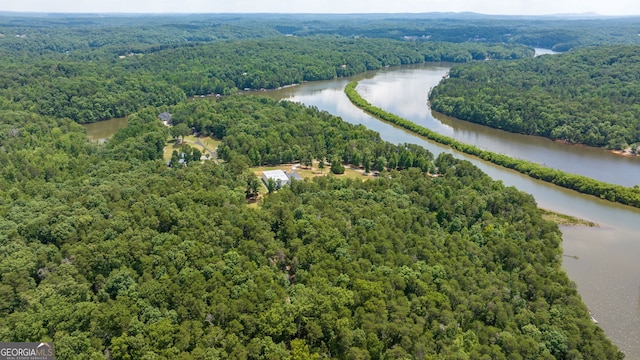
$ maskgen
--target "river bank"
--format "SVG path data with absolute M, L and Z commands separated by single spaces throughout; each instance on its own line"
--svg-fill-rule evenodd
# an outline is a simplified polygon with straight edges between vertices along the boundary
M 601 226 L 596 223 L 588 220 L 578 218 L 574 216 L 569 215 L 556 212 L 548 209 L 540 208 L 544 218 L 557 224 L 560 226 L 578 226 L 597 227 Z
M 640 154 L 636 153 L 633 152 L 631 148 L 626 148 L 628 149 L 620 150 L 612 150 L 612 153 L 623 156 L 631 157 L 635 157 L 640 156 Z
M 416 66 L 402 66 L 363 74 L 346 79 L 306 83 L 296 87 L 279 91 L 258 93 L 276 99 L 303 103 L 339 116 L 349 123 L 361 125 L 380 133 L 383 139 L 396 144 L 409 143 L 420 145 L 437 155 L 444 152 L 469 161 L 493 178 L 533 195 L 539 207 L 599 224 L 599 227 L 577 226 L 561 226 L 564 254 L 579 258 L 563 258 L 563 266 L 602 329 L 626 355 L 627 359 L 640 360 L 640 313 L 637 275 L 640 271 L 640 263 L 636 260 L 640 254 L 640 210 L 562 188 L 498 166 L 417 136 L 401 128 L 374 118 L 351 104 L 344 92 L 347 83 L 354 80 L 360 81 L 365 98 L 373 104 L 438 132 L 483 148 L 510 154 L 518 158 L 535 159 L 547 165 L 587 174 L 606 176 L 622 181 L 640 177 L 636 173 L 640 168 L 637 159 L 618 156 L 601 149 L 581 148 L 555 143 L 547 139 L 508 133 L 436 114 L 424 104 L 429 89 L 438 83 L 452 64 L 435 63 Z
M 346 122 L 364 126 L 381 134 L 382 139 L 395 144 L 410 143 L 420 145 L 437 155 L 443 152 L 468 160 L 494 179 L 533 195 L 539 207 L 596 223 L 599 227 L 577 226 L 561 226 L 564 254 L 579 258 L 563 257 L 563 266 L 571 280 L 575 282 L 582 298 L 599 322 L 598 326 L 616 343 L 629 359 L 640 360 L 640 312 L 637 274 L 640 274 L 640 262 L 636 261 L 640 253 L 640 210 L 562 188 L 524 175 L 465 154 L 415 135 L 399 127 L 378 120 L 352 105 L 343 91 L 348 81 L 359 80 L 364 97 L 373 104 L 443 134 L 479 147 L 552 166 L 568 171 L 586 174 L 621 184 L 640 178 L 640 163 L 637 158 L 618 156 L 605 150 L 563 145 L 543 138 L 510 133 L 484 127 L 441 115 L 432 111 L 425 103 L 427 91 L 440 81 L 451 65 L 446 63 L 428 64 L 403 66 L 364 73 L 353 77 L 305 83 L 287 89 L 252 93 L 276 99 L 302 103 L 341 117 Z
M 632 147 L 627 147 L 627 148 L 620 150 L 607 150 L 611 153 L 617 155 L 629 157 L 635 157 L 640 156 L 640 153 L 634 152 Z M 576 143 L 572 143 L 568 141 L 564 140 L 557 139 L 552 141 L 556 142 L 554 143 L 559 143 L 565 145 L 579 147 L 583 148 L 587 148 L 600 149 L 598 148 L 589 146 L 584 144 Z
M 531 177 L 586 194 L 591 195 L 622 204 L 640 208 L 640 189 L 632 189 L 617 185 L 607 183 L 579 175 L 571 174 L 555 169 L 548 168 L 525 160 L 515 159 L 508 156 L 481 149 L 475 146 L 463 143 L 452 138 L 440 134 L 372 105 L 356 91 L 357 81 L 353 81 L 345 86 L 345 93 L 349 99 L 355 106 L 380 119 L 397 125 L 422 136 L 470 155 L 476 156 L 486 161 L 514 170 Z

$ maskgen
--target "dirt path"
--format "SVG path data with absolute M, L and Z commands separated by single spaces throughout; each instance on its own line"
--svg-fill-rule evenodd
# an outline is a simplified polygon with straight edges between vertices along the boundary
M 201 142 L 199 137 L 196 137 L 196 139 L 195 143 L 200 146 L 208 152 L 209 152 L 210 156 L 210 160 L 212 160 L 216 162 L 217 164 L 217 152 L 214 150 L 212 151 Z

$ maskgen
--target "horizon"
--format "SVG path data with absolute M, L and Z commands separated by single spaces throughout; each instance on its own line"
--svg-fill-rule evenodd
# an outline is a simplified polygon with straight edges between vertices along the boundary
M 367 16 L 390 15 L 402 16 L 439 15 L 446 15 L 448 14 L 460 16 L 467 15 L 473 15 L 487 17 L 574 17 L 597 18 L 627 18 L 640 17 L 640 14 L 622 15 L 610 15 L 593 12 L 569 13 L 529 14 L 499 14 L 483 13 L 471 11 L 443 11 L 421 12 L 376 12 L 346 13 L 324 12 L 326 13 L 314 12 L 207 12 L 127 12 L 123 11 L 99 12 L 80 12 L 58 11 L 22 11 L 4 10 L 0 9 L 0 15 L 40 15 L 44 16 L 51 15 L 61 15 L 84 16 L 88 15 L 99 16 L 172 16 L 215 15 L 249 15 L 254 16 L 267 15 L 271 16 L 276 15 L 292 16 L 301 15 L 307 16 L 311 15 L 324 16 Z
M 417 0 L 398 0 L 391 2 L 384 0 L 321 0 L 310 3 L 297 0 L 237 0 L 230 2 L 199 0 L 140 0 L 133 2 L 126 0 L 113 0 L 106 2 L 95 0 L 51 0 L 44 2 L 40 0 L 24 0 L 0 5 L 0 13 L 54 14 L 109 14 L 140 15 L 151 14 L 156 15 L 169 14 L 173 15 L 220 14 L 283 14 L 326 15 L 389 14 L 468 13 L 491 16 L 579 16 L 624 17 L 640 16 L 640 2 L 629 0 L 613 0 L 606 2 L 591 0 L 565 0 L 561 2 L 553 0 L 514 0 L 507 2 L 503 0 L 485 0 L 481 2 L 470 0 L 433 0 L 428 3 Z

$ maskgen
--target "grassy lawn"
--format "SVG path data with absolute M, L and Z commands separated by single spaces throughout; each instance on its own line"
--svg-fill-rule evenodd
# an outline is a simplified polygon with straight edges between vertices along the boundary
M 186 144 L 201 151 L 204 155 L 207 153 L 205 148 L 203 146 L 196 144 L 197 139 L 193 135 L 184 137 L 184 143 L 180 144 L 175 142 L 173 139 L 169 140 L 167 144 L 164 149 L 164 160 L 170 160 L 174 150 L 178 150 Z M 221 141 L 214 139 L 210 137 L 201 137 L 200 142 L 206 146 L 209 150 L 214 151 L 220 145 Z
M 341 175 L 337 175 L 337 176 L 355 179 L 365 180 L 374 178 L 373 173 L 371 173 L 365 174 L 363 170 L 355 170 L 348 167 L 345 167 L 345 173 Z
M 249 169 L 260 179 L 261 186 L 258 197 L 255 201 L 248 204 L 249 207 L 257 207 L 261 206 L 263 197 L 268 191 L 266 185 L 261 181 L 263 171 L 276 170 L 282 170 L 288 173 L 292 171 L 293 167 L 296 166 L 296 172 L 304 179 L 320 176 L 325 176 L 329 175 L 341 178 L 347 178 L 358 179 L 362 181 L 374 178 L 372 174 L 364 174 L 364 171 L 351 169 L 349 167 L 345 167 L 345 173 L 340 175 L 331 174 L 329 165 L 327 165 L 322 169 L 318 168 L 318 162 L 314 162 L 311 168 L 304 167 L 299 164 L 284 164 L 276 166 L 271 166 L 253 167 Z
M 373 178 L 372 174 L 364 174 L 363 171 L 355 170 L 345 167 L 345 173 L 340 175 L 331 174 L 329 165 L 325 165 L 324 169 L 317 168 L 318 164 L 319 163 L 315 162 L 311 168 L 304 167 L 298 164 L 296 170 L 299 175 L 304 179 L 320 176 L 326 176 L 330 174 L 340 178 L 348 178 L 364 180 Z M 282 170 L 286 172 L 290 172 L 295 164 L 284 164 L 276 166 L 251 167 L 250 170 L 256 174 L 260 179 L 263 171 L 274 170 Z M 266 192 L 266 187 L 264 189 Z
M 164 159 L 166 160 L 170 160 L 172 155 L 173 150 L 178 150 L 179 153 L 181 151 L 180 150 L 184 145 L 188 145 L 193 148 L 197 148 L 199 150 L 204 154 L 205 153 L 205 149 L 201 146 L 194 143 L 190 143 L 185 138 L 185 143 L 176 143 L 175 141 L 171 140 L 169 142 L 165 147 L 164 150 Z
M 208 149 L 212 151 L 216 150 L 221 143 L 221 141 L 210 137 L 201 137 L 200 140 Z
M 214 139 L 210 137 L 200 137 L 200 142 L 206 147 L 210 150 L 213 151 L 220 145 L 221 141 L 219 140 Z M 189 143 L 190 145 L 197 142 L 197 138 L 195 136 L 191 135 L 185 137 L 185 142 Z
M 176 142 L 172 140 L 170 140 L 166 146 L 164 148 L 164 152 L 163 156 L 166 161 L 167 159 L 167 161 L 171 159 L 172 153 L 175 149 L 179 151 L 183 144 L 179 144 Z

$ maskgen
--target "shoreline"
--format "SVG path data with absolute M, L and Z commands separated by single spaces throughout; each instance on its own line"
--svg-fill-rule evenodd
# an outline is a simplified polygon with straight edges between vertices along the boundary
M 634 154 L 629 150 L 611 150 L 609 151 L 616 155 L 628 157 L 636 157 L 640 156 L 640 154 Z
M 481 149 L 475 146 L 460 142 L 452 138 L 438 133 L 372 105 L 359 95 L 356 89 L 358 81 L 352 81 L 345 86 L 344 91 L 351 103 L 374 117 L 401 127 L 411 132 L 425 137 L 430 140 L 503 167 L 517 171 L 523 174 L 564 188 L 612 202 L 633 207 L 640 208 L 640 190 L 624 186 L 608 183 L 584 176 L 569 173 L 524 160 L 513 158 L 509 156 Z
M 628 157 L 636 157 L 640 156 L 640 154 L 634 154 L 631 150 L 631 148 L 627 148 L 623 150 L 613 150 L 602 147 L 597 147 L 584 144 L 577 143 L 573 143 L 565 140 L 557 139 L 553 139 L 547 138 L 553 141 L 560 144 L 573 146 L 580 147 L 586 147 L 596 149 L 600 149 L 605 150 L 616 155 Z
M 548 209 L 542 208 L 538 209 L 542 212 L 542 217 L 546 220 L 551 221 L 555 223 L 559 226 L 584 226 L 592 228 L 599 228 L 603 227 L 600 224 L 573 216 L 557 212 Z

